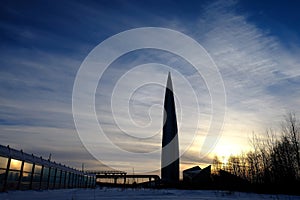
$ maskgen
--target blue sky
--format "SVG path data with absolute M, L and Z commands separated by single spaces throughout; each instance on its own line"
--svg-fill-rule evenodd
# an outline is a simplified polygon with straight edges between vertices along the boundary
M 118 162 L 120 155 L 114 154 L 110 146 L 97 147 L 102 152 L 112 158 L 111 166 L 129 171 L 135 166 L 151 171 L 158 170 L 160 163 L 159 151 L 161 132 L 162 105 L 164 93 L 163 86 L 166 81 L 168 71 L 172 72 L 175 93 L 179 97 L 176 101 L 180 131 L 181 149 L 184 153 L 181 160 L 182 168 L 192 165 L 208 163 L 213 155 L 217 153 L 222 156 L 248 149 L 248 139 L 252 132 L 261 134 L 269 127 L 280 133 L 280 122 L 286 112 L 293 111 L 300 116 L 300 96 L 300 17 L 298 1 L 275 2 L 271 1 L 102 1 L 2 1 L 0 12 L 0 130 L 1 144 L 46 157 L 52 152 L 53 159 L 80 168 L 82 161 L 91 169 L 101 165 L 85 148 L 76 132 L 72 112 L 72 94 L 74 81 L 81 64 L 91 50 L 104 40 L 120 32 L 139 27 L 163 27 L 179 31 L 191 37 L 203 46 L 217 65 L 223 80 L 226 94 L 226 113 L 221 134 L 218 142 L 209 155 L 198 156 L 211 122 L 211 107 L 210 92 L 205 84 L 206 82 L 186 61 L 170 53 L 157 50 L 140 50 L 123 55 L 112 64 L 99 84 L 95 95 L 98 120 L 104 131 L 116 145 L 129 152 L 137 149 L 157 151 L 155 155 L 146 158 L 141 155 L 137 155 L 141 162 L 128 158 L 128 162 Z M 133 92 L 131 101 L 121 101 L 136 85 L 135 80 L 152 80 L 159 84 L 147 86 Z M 153 137 L 148 140 L 131 140 L 122 135 L 120 129 L 127 131 L 138 137 Z M 116 89 L 118 97 L 112 100 L 112 92 L 119 81 L 124 81 Z M 115 105 L 119 113 L 113 117 L 110 108 L 110 102 Z M 195 91 L 198 102 L 192 102 L 189 91 Z M 129 109 L 134 125 L 129 120 L 125 109 Z M 189 81 L 192 89 L 186 89 L 185 80 Z M 127 77 L 122 76 L 131 69 L 135 69 Z M 189 147 L 189 140 L 193 140 L 193 144 Z M 195 105 L 199 107 L 199 111 L 195 110 Z M 198 129 L 195 117 L 199 122 Z M 159 64 L 146 65 L 155 62 Z

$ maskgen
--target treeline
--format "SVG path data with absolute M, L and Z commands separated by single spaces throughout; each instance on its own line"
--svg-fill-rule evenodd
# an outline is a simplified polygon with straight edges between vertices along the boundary
M 279 192 L 282 190 L 286 191 L 299 192 L 300 186 L 300 152 L 299 148 L 300 140 L 300 125 L 299 121 L 294 113 L 290 113 L 286 115 L 284 120 L 281 125 L 282 129 L 278 136 L 272 129 L 267 130 L 265 136 L 259 136 L 254 134 L 250 141 L 253 150 L 249 152 L 240 154 L 241 155 L 230 156 L 227 163 L 222 163 L 218 157 L 216 156 L 213 161 L 213 169 L 216 173 L 221 169 L 246 180 L 253 185 L 257 186 L 262 190 L 270 189 L 271 190 L 276 190 Z

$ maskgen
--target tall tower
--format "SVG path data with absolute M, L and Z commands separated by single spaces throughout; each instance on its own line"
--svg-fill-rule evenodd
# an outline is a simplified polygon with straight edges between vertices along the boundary
M 163 131 L 162 144 L 161 167 L 161 173 L 162 181 L 167 184 L 175 184 L 179 182 L 179 152 L 178 137 L 178 133 L 176 115 L 175 104 L 173 92 L 172 82 L 170 72 L 169 72 L 168 76 L 166 89 L 165 94 L 164 106 L 163 121 Z

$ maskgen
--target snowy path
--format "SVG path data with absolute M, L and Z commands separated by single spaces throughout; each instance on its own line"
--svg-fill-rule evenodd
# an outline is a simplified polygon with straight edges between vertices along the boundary
M 0 193 L 0 200 L 38 199 L 47 200 L 53 199 L 58 200 L 80 200 L 109 199 L 144 199 L 142 200 L 151 199 L 193 199 L 239 199 L 245 200 L 252 199 L 250 200 L 259 199 L 298 199 L 300 200 L 300 196 L 277 195 L 263 194 L 246 193 L 238 192 L 218 191 L 192 190 L 162 190 L 140 189 L 127 189 L 125 190 L 113 188 L 105 188 L 103 189 L 77 189 L 59 190 L 37 191 L 10 191 L 6 193 Z

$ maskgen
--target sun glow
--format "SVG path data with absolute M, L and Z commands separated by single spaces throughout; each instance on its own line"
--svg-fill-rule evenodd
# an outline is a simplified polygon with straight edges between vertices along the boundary
M 234 153 L 232 152 L 230 146 L 224 145 L 219 145 L 212 151 L 219 157 L 223 157 L 221 158 L 226 157 L 228 157 L 232 154 Z
M 236 145 L 218 144 L 212 152 L 213 157 L 214 156 L 217 156 L 220 160 L 220 161 L 226 165 L 230 156 L 233 155 L 237 155 L 241 153 L 242 152 L 242 148 L 240 146 Z

